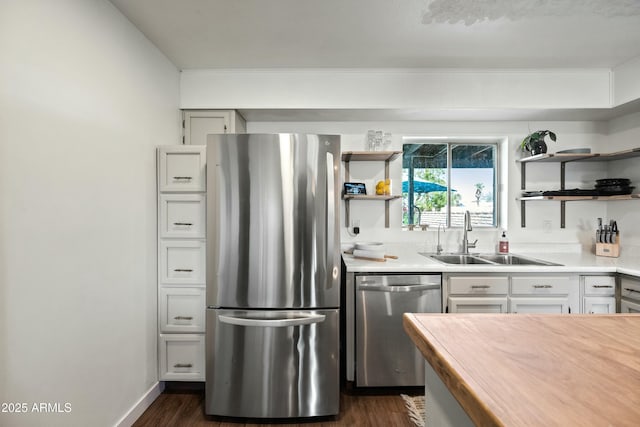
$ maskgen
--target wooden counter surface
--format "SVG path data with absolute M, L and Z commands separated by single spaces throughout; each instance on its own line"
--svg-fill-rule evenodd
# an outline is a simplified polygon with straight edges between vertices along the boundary
M 480 426 L 640 426 L 640 315 L 543 315 L 507 314 L 404 314 L 404 327 L 425 358 L 473 422 Z

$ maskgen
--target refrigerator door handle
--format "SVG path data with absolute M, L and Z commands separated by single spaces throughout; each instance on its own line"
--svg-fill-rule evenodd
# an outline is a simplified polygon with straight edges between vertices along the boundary
M 235 325 L 243 326 L 266 327 L 284 327 L 306 325 L 322 322 L 325 320 L 325 315 L 312 314 L 296 313 L 297 318 L 274 319 L 260 319 L 241 317 L 222 315 L 218 315 L 219 322 Z
M 397 292 L 412 292 L 428 290 L 441 290 L 441 284 L 433 284 L 411 285 L 362 285 L 362 284 L 358 286 L 358 290 L 365 291 Z
M 333 153 L 327 151 L 326 156 L 326 175 L 327 197 L 327 216 L 326 221 L 327 245 L 327 256 L 328 270 L 332 276 L 332 280 L 328 282 L 331 283 L 338 277 L 339 271 L 336 263 L 335 238 L 335 182 L 334 159 Z

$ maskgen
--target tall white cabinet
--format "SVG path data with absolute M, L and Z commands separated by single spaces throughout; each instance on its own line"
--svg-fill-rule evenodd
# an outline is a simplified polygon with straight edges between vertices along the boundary
M 160 380 L 175 381 L 205 381 L 204 338 L 206 305 L 205 292 L 206 160 L 205 146 L 201 145 L 160 146 L 157 151 L 158 167 L 158 284 L 159 374 Z

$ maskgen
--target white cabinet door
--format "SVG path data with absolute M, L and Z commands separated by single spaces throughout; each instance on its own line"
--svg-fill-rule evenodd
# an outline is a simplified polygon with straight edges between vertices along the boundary
M 166 287 L 164 286 L 160 288 L 159 301 L 159 315 L 161 332 L 184 333 L 203 333 L 205 329 L 205 314 L 206 310 L 205 293 L 205 288 L 185 287 Z
M 244 119 L 236 112 L 232 110 L 188 110 L 183 112 L 184 126 L 184 145 L 206 145 L 207 141 L 207 135 L 212 134 L 237 133 L 242 133 L 246 132 Z
M 515 297 L 510 299 L 510 313 L 548 313 L 563 314 L 570 313 L 569 306 L 569 299 L 566 297 L 539 297 L 523 298 Z
M 453 313 L 507 313 L 507 297 L 448 297 L 448 312 Z
M 615 313 L 615 297 L 596 297 L 588 296 L 584 298 L 584 313 L 589 314 L 610 314 Z
M 160 334 L 159 364 L 160 380 L 179 381 L 204 381 L 205 377 L 204 350 L 204 335 L 188 334 Z
M 621 300 L 621 313 L 640 313 L 640 303 L 638 303 L 626 300 L 622 299 L 624 300 Z
M 182 240 L 169 241 L 168 239 L 160 242 L 160 279 L 162 284 L 180 284 L 205 285 L 205 242 L 197 240 L 192 241 Z
M 206 191 L 206 179 L 205 175 L 206 155 L 206 146 L 202 145 L 198 146 L 190 145 L 191 146 L 177 145 L 175 146 L 164 146 L 159 148 L 159 188 L 161 192 L 202 192 Z
M 205 238 L 205 213 L 206 199 L 205 194 L 162 194 L 160 197 L 160 232 L 162 238 Z

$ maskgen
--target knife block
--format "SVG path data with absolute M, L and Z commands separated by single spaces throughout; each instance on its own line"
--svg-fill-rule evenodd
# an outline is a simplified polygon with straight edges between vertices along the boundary
M 620 235 L 618 235 L 615 243 L 596 243 L 596 256 L 615 257 L 619 257 L 620 251 Z

